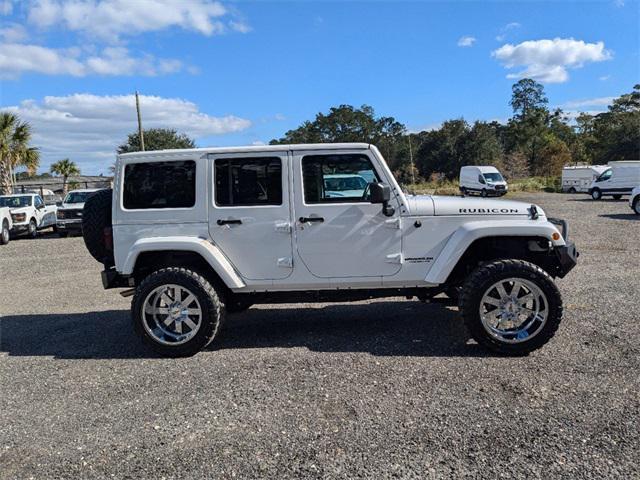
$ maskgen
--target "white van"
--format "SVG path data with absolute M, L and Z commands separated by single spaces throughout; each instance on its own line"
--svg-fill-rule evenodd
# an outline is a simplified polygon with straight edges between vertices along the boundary
M 604 196 L 613 196 L 614 199 L 619 199 L 624 195 L 629 195 L 632 191 L 640 182 L 640 160 L 635 160 L 631 161 L 613 161 L 608 164 L 609 168 L 602 173 L 598 178 L 593 181 L 589 189 L 590 194 L 594 200 L 599 200 Z
M 460 171 L 460 190 L 463 195 L 474 193 L 479 194 L 484 197 L 491 195 L 501 196 L 506 194 L 508 190 L 507 184 L 500 172 L 494 166 L 463 166 Z
M 563 168 L 562 175 L 562 191 L 570 193 L 584 192 L 584 193 L 588 192 L 593 181 L 609 168 L 607 165 L 582 165 L 578 166 L 568 166 Z

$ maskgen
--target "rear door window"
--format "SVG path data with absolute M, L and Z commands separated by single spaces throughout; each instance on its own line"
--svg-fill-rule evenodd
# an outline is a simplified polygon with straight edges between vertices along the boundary
M 125 168 L 123 192 L 123 205 L 125 209 L 133 210 L 138 209 L 156 209 L 189 208 L 195 206 L 196 192 L 196 162 L 192 160 L 186 161 L 168 161 L 127 164 Z
M 225 207 L 242 206 L 282 205 L 282 163 L 279 157 L 248 157 L 245 158 L 215 159 L 215 201 L 216 205 Z

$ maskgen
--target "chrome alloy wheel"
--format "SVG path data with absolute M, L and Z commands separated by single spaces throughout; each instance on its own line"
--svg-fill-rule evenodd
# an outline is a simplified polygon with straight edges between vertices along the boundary
M 529 340 L 541 331 L 547 320 L 549 313 L 547 298 L 540 288 L 532 282 L 523 278 L 509 278 L 498 281 L 487 289 L 480 302 L 479 311 L 482 324 L 487 332 L 501 342 L 508 343 L 519 343 Z
M 195 295 L 183 286 L 172 284 L 156 287 L 146 298 L 142 307 L 143 327 L 156 342 L 167 345 L 179 345 L 187 342 L 196 335 L 202 323 L 202 309 Z

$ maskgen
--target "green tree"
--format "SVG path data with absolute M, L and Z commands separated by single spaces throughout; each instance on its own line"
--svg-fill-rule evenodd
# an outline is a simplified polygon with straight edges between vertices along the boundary
M 39 152 L 37 148 L 28 146 L 32 136 L 30 123 L 20 121 L 17 115 L 11 112 L 0 112 L 0 194 L 7 194 L 12 193 L 12 185 L 14 182 L 15 169 L 21 166 L 26 167 L 29 174 L 34 174 L 39 164 Z
M 466 165 L 495 165 L 501 163 L 504 154 L 502 145 L 498 136 L 498 131 L 493 123 L 489 123 L 476 121 L 471 129 L 467 140 Z
M 418 151 L 417 160 L 417 166 L 422 176 L 429 179 L 434 173 L 439 173 L 450 179 L 458 176 L 460 167 L 467 164 L 468 158 L 470 127 L 464 119 L 445 121 L 439 130 L 427 132 Z
M 63 176 L 63 195 L 66 195 L 68 187 L 67 181 L 69 176 L 76 175 L 80 175 L 80 170 L 74 162 L 66 158 L 52 164 L 50 168 L 50 171 L 55 174 Z
M 145 150 L 150 151 L 154 150 L 177 149 L 186 149 L 195 147 L 195 141 L 185 134 L 179 133 L 174 129 L 156 128 L 143 130 Z M 118 146 L 117 151 L 119 154 L 140 151 L 140 139 L 137 131 L 128 135 L 126 142 Z
M 546 106 L 548 100 L 545 94 L 543 85 L 528 78 L 524 78 L 512 86 L 512 97 L 509 103 L 512 107 L 517 118 L 524 119 L 529 115 L 539 110 L 546 110 Z
M 328 114 L 318 113 L 313 121 L 305 121 L 296 129 L 287 131 L 282 138 L 270 140 L 270 144 L 326 143 L 343 142 L 357 142 L 372 143 L 376 145 L 384 156 L 393 170 L 400 165 L 398 154 L 405 126 L 391 117 L 376 117 L 373 108 L 366 105 L 356 108 L 350 105 L 341 105 L 330 109 Z

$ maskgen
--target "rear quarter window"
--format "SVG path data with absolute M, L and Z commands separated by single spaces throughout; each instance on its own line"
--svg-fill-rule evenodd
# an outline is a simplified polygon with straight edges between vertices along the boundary
M 125 166 L 123 192 L 123 205 L 126 210 L 150 209 L 192 208 L 195 204 L 196 192 L 196 162 L 192 160 L 186 161 L 173 161 L 153 162 L 129 164 Z

